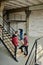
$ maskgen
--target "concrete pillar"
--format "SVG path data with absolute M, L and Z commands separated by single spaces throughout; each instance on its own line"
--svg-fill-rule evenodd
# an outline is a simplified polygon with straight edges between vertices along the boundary
M 26 11 L 25 9 L 26 17 L 26 22 L 27 20 L 26 28 L 26 32 L 29 38 L 29 17 L 31 13 L 31 11 L 27 9 Z
M 2 2 L 0 6 L 0 24 L 3 25 L 3 15 L 4 3 Z
M 0 25 L 4 26 L 3 25 L 3 15 L 4 3 L 2 3 L 4 2 L 0 3 Z M 1 33 L 0 31 L 0 37 L 2 38 L 3 33 L 1 32 L 3 32 L 1 28 L 0 27 L 1 31 L 0 29 Z

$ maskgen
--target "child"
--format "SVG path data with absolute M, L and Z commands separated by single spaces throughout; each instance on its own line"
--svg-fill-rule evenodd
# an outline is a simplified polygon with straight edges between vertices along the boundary
M 21 49 L 21 52 L 23 52 L 23 46 L 25 48 L 24 53 L 25 56 L 29 55 L 28 54 L 28 38 L 26 33 L 24 33 L 24 44 L 18 49 Z M 26 52 L 26 53 L 25 54 L 25 52 Z
M 23 29 L 19 29 L 20 31 L 20 40 L 24 39 L 23 38 Z
M 16 55 L 18 43 L 18 39 L 17 34 L 19 32 L 15 31 L 15 34 L 12 35 L 12 42 L 15 48 L 14 51 L 15 49 L 14 55 L 16 59 Z

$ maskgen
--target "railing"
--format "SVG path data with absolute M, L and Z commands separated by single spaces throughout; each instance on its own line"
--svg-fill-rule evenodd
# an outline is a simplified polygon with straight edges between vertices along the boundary
M 11 37 L 12 35 L 15 31 L 10 25 L 10 33 Z
M 43 38 L 43 36 L 35 40 L 34 44 L 33 45 L 30 53 L 26 61 L 25 65 L 38 65 L 36 61 L 37 59 L 37 41 L 42 38 Z
M 17 62 L 18 62 L 16 58 L 14 56 L 6 45 L 0 37 L 1 44 L 2 43 L 3 44 L 11 55 L 13 59 Z
M 15 31 L 10 25 L 10 32 L 9 33 L 11 34 L 15 32 Z M 6 23 L 7 25 L 8 21 L 8 20 L 3 19 Z
M 12 37 L 12 35 L 15 31 L 10 25 L 10 31 L 9 33 Z M 7 22 L 7 20 L 3 19 L 2 16 L 0 16 L 3 20 L 4 21 L 2 27 L 3 25 L 3 29 L 4 29 L 8 32 L 4 27 L 4 22 L 8 23 Z M 2 32 L 2 37 L 3 35 L 3 34 Z M 1 31 L 3 32 L 3 30 Z

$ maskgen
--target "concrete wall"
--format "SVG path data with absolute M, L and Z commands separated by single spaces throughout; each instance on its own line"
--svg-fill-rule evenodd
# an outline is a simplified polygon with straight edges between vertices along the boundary
M 16 30 L 23 29 L 23 33 L 27 32 L 26 31 L 26 23 L 24 22 L 17 22 L 19 23 L 15 22 L 11 22 L 10 25 L 14 30 Z
M 38 36 L 43 36 L 43 10 L 38 10 L 34 11 L 31 11 L 30 17 L 29 17 L 27 21 L 28 21 L 28 26 L 28 30 L 27 31 L 29 36 L 36 37 L 36 36 L 40 37 Z M 21 13 L 14 13 L 10 14 L 9 19 L 12 20 L 25 20 L 26 18 L 26 16 L 24 12 L 19 12 Z M 21 28 L 25 31 L 23 32 L 26 32 L 26 25 L 27 23 L 25 22 L 11 22 L 10 25 L 12 27 L 16 30 L 19 30 L 17 29 Z M 4 24 L 1 22 L 3 21 L 1 17 L 0 19 L 0 24 Z M 0 10 L 0 15 L 2 15 L 2 12 Z M 22 16 L 21 17 L 21 15 L 22 15 Z M 6 29 L 6 26 L 5 27 Z
M 29 18 L 29 36 L 34 36 L 32 37 L 39 36 L 43 36 L 43 10 L 35 10 L 37 11 L 32 11 Z
M 9 16 L 9 19 L 12 20 L 26 20 L 26 15 L 24 11 L 22 12 L 11 13 Z
M 32 10 L 30 15 L 29 18 L 27 18 L 27 23 L 26 22 L 12 22 L 10 23 L 10 26 L 12 26 L 15 30 L 18 30 L 19 28 L 22 28 L 24 30 L 24 32 L 26 32 L 26 30 L 28 28 L 27 32 L 28 32 L 28 35 L 33 37 L 37 37 L 37 36 L 40 37 L 40 36 L 43 36 L 43 10 L 33 10 L 33 11 Z M 19 13 L 12 13 L 12 14 L 11 13 L 9 17 L 10 20 L 25 20 L 26 19 L 26 16 L 24 12 L 19 12 Z M 26 26 L 28 27 L 26 28 Z M 22 16 L 21 15 L 22 15 Z M 28 26 L 27 26 L 28 25 Z
M 26 32 L 26 22 L 22 22 L 19 20 L 23 20 L 21 21 L 26 20 L 26 16 L 25 12 L 15 12 L 17 13 L 13 13 L 9 15 L 9 19 L 12 20 L 17 20 L 21 22 L 11 21 L 10 25 L 13 29 L 18 30 L 19 29 L 23 29 L 24 32 Z

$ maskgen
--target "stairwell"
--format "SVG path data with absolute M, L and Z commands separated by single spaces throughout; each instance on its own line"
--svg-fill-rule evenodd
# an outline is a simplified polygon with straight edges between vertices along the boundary
M 8 32 L 4 29 L 3 28 L 0 24 L 0 37 L 2 37 L 2 28 L 3 30 L 3 40 L 4 44 L 3 42 L 4 45 L 13 57 L 17 62 L 17 59 L 15 59 L 14 54 L 14 46 L 11 41 L 11 37 L 9 33 L 8 35 Z M 22 51 L 18 49 L 17 52 L 17 57 L 18 57 L 24 53 L 19 53 Z
M 2 32 L 3 32 L 3 42 L 4 42 L 4 46 L 7 47 L 7 50 L 9 51 L 13 58 L 17 61 L 17 59 L 14 58 L 14 45 L 12 44 L 12 42 L 11 42 L 11 37 L 10 34 L 8 34 L 8 32 L 5 29 L 3 29 L 3 26 L 0 25 L 0 36 L 2 38 Z M 28 57 L 28 56 L 26 58 L 24 56 L 23 53 L 20 53 L 20 50 L 18 49 L 18 51 L 17 51 L 17 57 L 20 62 L 18 62 L 16 65 L 21 64 L 22 65 L 23 62 L 23 65 L 25 65 L 25 63 Z M 38 47 L 37 47 L 37 63 L 39 63 L 39 65 L 42 65 L 39 60 L 43 56 L 43 48 L 41 47 L 41 45 L 38 45 Z M 33 54 L 30 61 L 31 61 L 30 64 L 27 64 L 27 65 L 34 65 L 34 62 L 33 61 L 34 61 L 34 58 L 33 57 L 34 55 Z M 2 31 L 2 30 L 4 30 Z M 33 58 L 33 59 L 32 58 Z
M 17 59 L 15 59 L 14 54 L 14 46 L 11 41 L 11 37 L 7 32 L 5 29 L 4 30 L 3 27 L 0 25 L 0 29 L 1 31 L 3 29 L 3 41 L 4 43 L 2 44 L 6 47 L 4 48 L 8 48 L 7 49 L 14 59 L 15 60 L 14 62 L 17 63 L 15 61 L 17 61 L 18 58 L 19 63 L 16 64 L 16 65 L 20 64 L 23 65 L 20 63 L 26 64 L 23 62 L 26 62 L 27 58 L 27 56 L 25 59 L 23 52 L 22 54 L 20 49 L 17 50 Z M 0 32 L 0 36 L 2 33 L 2 32 Z M 2 36 L 1 35 L 1 37 L 2 37 Z M 20 41 L 19 42 L 20 44 Z M 22 60 L 22 61 L 21 62 L 21 60 Z

